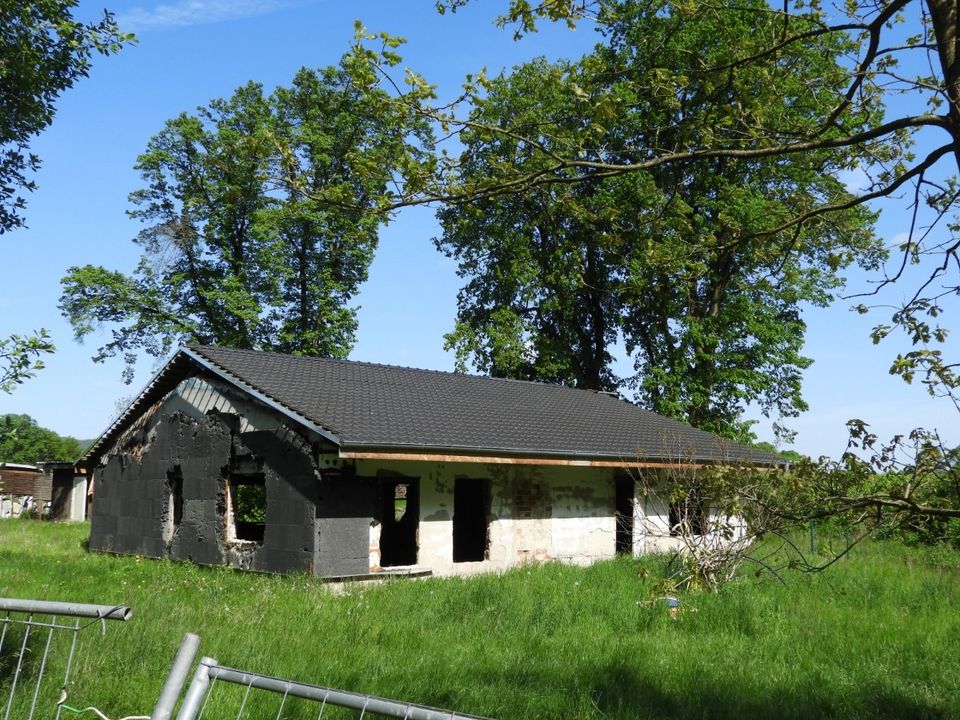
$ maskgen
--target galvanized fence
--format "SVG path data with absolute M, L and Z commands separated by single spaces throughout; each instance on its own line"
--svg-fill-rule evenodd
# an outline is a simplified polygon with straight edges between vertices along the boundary
M 197 668 L 177 716 L 177 720 L 195 720 L 221 718 L 240 720 L 244 718 L 314 718 L 318 720 L 351 717 L 361 719 L 374 716 L 410 720 L 487 720 L 479 717 L 397 700 L 282 679 L 223 666 L 214 659 L 203 657 Z
M 485 718 L 398 700 L 294 681 L 227 667 L 208 657 L 201 658 L 181 703 L 181 697 L 199 648 L 200 638 L 192 634 L 185 635 L 151 716 L 132 716 L 120 720 L 170 720 L 179 703 L 177 720 L 289 718 L 323 719 L 382 717 L 404 720 L 486 720 Z M 64 712 L 110 720 L 96 707 L 80 707 L 69 696 L 71 679 L 84 632 L 93 627 L 106 635 L 107 621 L 127 621 L 133 616 L 128 607 L 7 599 L 0 599 L 0 720 L 62 719 Z M 123 681 L 119 666 L 117 682 Z
M 0 599 L 0 709 L 2 720 L 31 720 L 35 717 L 60 719 L 64 709 L 73 709 L 67 703 L 67 696 L 82 634 L 107 633 L 107 621 L 128 621 L 133 613 L 128 607 L 10 599 Z

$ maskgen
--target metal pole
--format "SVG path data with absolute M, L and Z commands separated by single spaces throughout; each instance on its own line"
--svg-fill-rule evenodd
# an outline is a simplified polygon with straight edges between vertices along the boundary
M 810 520 L 809 524 L 810 544 L 810 552 L 815 554 L 815 521 Z
M 213 665 L 209 670 L 209 677 L 218 680 L 285 694 L 292 696 L 386 716 L 410 720 L 489 720 L 478 716 L 461 714 L 425 706 L 409 704 L 380 697 L 365 695 L 319 686 L 308 685 Z M 178 717 L 178 720 L 192 720 L 192 716 Z
M 183 638 L 164 685 L 159 698 L 151 715 L 151 720 L 168 720 L 172 717 L 174 709 L 179 698 L 200 645 L 200 637 L 191 633 L 186 633 Z
M 209 686 L 211 666 L 215 666 L 217 661 L 208 657 L 203 657 L 198 665 L 177 716 L 177 720 L 196 720 L 204 698 Z
M 114 606 L 42 601 L 5 598 L 0 598 L 0 612 L 16 612 L 30 614 L 41 614 L 126 621 L 131 619 L 133 615 L 132 609 L 121 605 Z

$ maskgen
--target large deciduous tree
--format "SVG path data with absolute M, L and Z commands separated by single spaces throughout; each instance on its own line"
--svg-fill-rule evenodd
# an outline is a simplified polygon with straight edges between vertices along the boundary
M 32 2 L 0 2 L 0 234 L 23 225 L 22 211 L 26 201 L 21 193 L 34 190 L 36 186 L 30 175 L 40 167 L 40 158 L 29 151 L 30 141 L 53 122 L 56 99 L 79 79 L 88 75 L 92 53 L 110 54 L 116 52 L 133 37 L 122 33 L 108 11 L 96 23 L 82 23 L 73 17 L 78 0 L 41 0 Z
M 497 194 L 439 212 L 444 231 L 438 246 L 457 260 L 468 282 L 460 294 L 457 328 L 448 338 L 461 357 L 492 373 L 564 382 L 597 389 L 614 389 L 620 383 L 611 370 L 611 347 L 620 335 L 636 365 L 631 379 L 643 404 L 708 430 L 745 438 L 749 426 L 739 419 L 746 403 L 757 403 L 765 413 L 787 418 L 804 409 L 801 384 L 804 303 L 826 304 L 842 281 L 838 271 L 853 263 L 874 268 L 884 253 L 870 231 L 871 215 L 860 207 L 786 228 L 787 220 L 821 203 L 843 204 L 853 198 L 838 177 L 860 157 L 857 152 L 812 151 L 780 160 L 758 159 L 737 163 L 725 158 L 692 158 L 663 167 L 575 183 L 532 184 L 524 193 Z M 742 4 L 738 13 L 702 14 L 693 22 L 690 13 L 663 2 L 610 4 L 600 23 L 608 41 L 576 64 L 531 63 L 493 82 L 469 119 L 457 183 L 481 188 L 504 176 L 534 176 L 567 154 L 632 162 L 680 149 L 692 136 L 736 136 L 744 132 L 742 118 L 803 133 L 827 109 L 844 75 L 837 59 L 849 46 L 839 41 L 828 51 L 791 47 L 776 65 L 763 71 L 701 76 L 700 67 L 725 65 L 774 41 L 781 29 L 760 3 Z M 864 116 L 853 116 L 847 122 L 865 124 Z
M 377 242 L 377 231 L 388 216 L 376 212 L 400 166 L 420 164 L 423 145 L 430 142 L 425 121 L 402 107 L 382 101 L 383 91 L 365 86 L 344 66 L 299 71 L 291 85 L 267 96 L 256 82 L 239 88 L 232 97 L 169 120 L 137 162 L 146 186 L 131 194 L 132 216 L 147 224 L 136 240 L 144 254 L 132 275 L 91 266 L 73 267 L 64 279 L 61 306 L 80 339 L 101 325 L 110 325 L 113 338 L 98 350 L 95 360 L 124 353 L 129 372 L 138 349 L 160 357 L 175 343 L 185 341 L 326 356 L 345 356 L 353 344 L 357 311 L 348 305 L 366 276 Z
M 25 193 L 37 189 L 32 174 L 40 168 L 41 158 L 30 151 L 30 142 L 54 120 L 56 99 L 89 72 L 91 55 L 96 52 L 106 55 L 116 52 L 133 37 L 121 32 L 108 11 L 96 23 L 83 23 L 73 17 L 78 0 L 42 0 L 38 2 L 0 2 L 0 235 L 24 225 Z M 13 334 L 0 340 L 0 391 L 8 393 L 43 367 L 42 356 L 55 350 L 45 329 L 28 335 Z
M 876 327 L 873 340 L 879 341 L 899 327 L 914 348 L 897 356 L 890 369 L 908 381 L 919 378 L 931 394 L 949 395 L 960 409 L 960 363 L 944 354 L 949 328 L 939 317 L 960 295 L 960 249 L 955 211 L 960 186 L 954 177 L 960 160 L 960 64 L 956 51 L 960 27 L 956 2 L 940 0 L 758 3 L 621 0 L 505 0 L 498 23 L 514 27 L 518 38 L 536 29 L 540 21 L 563 21 L 572 26 L 607 25 L 625 14 L 643 22 L 662 16 L 681 16 L 689 26 L 739 24 L 744 14 L 765 15 L 769 31 L 759 38 L 733 38 L 723 61 L 697 63 L 695 49 L 683 74 L 665 62 L 635 83 L 637 97 L 668 98 L 690 83 L 733 90 L 712 97 L 727 119 L 715 128 L 703 123 L 704 113 L 672 115 L 672 128 L 653 122 L 651 136 L 669 129 L 670 143 L 651 142 L 646 153 L 628 153 L 579 129 L 598 126 L 618 100 L 614 84 L 577 107 L 571 123 L 557 127 L 550 144 L 509 122 L 491 124 L 463 110 L 463 104 L 440 106 L 426 99 L 405 97 L 402 101 L 442 125 L 451 136 L 487 133 L 521 144 L 534 162 L 502 165 L 481 181 L 462 171 L 463 157 L 458 153 L 443 157 L 433 181 L 418 184 L 397 195 L 394 206 L 435 202 L 466 205 L 482 198 L 623 176 L 665 174 L 692 161 L 723 160 L 740 165 L 766 160 L 777 163 L 814 152 L 858 156 L 859 189 L 849 198 L 819 197 L 761 231 L 764 237 L 823 221 L 856 205 L 887 197 L 902 201 L 906 238 L 896 243 L 896 265 L 887 265 L 863 294 L 873 296 L 892 283 L 908 282 L 908 292 L 898 291 L 891 320 Z M 758 87 L 749 81 L 770 83 L 765 93 L 794 85 L 789 59 L 819 53 L 832 58 L 842 44 L 844 59 L 829 77 L 805 79 L 816 86 L 818 100 L 803 124 L 792 122 L 796 115 L 758 114 L 751 98 Z M 482 107 L 487 84 L 482 75 L 468 78 L 464 101 Z M 389 84 L 388 57 L 367 53 L 373 64 Z M 473 0 L 437 0 L 439 11 L 454 11 Z M 867 312 L 883 301 L 868 299 L 857 309 Z M 637 49 L 652 50 L 641 38 Z

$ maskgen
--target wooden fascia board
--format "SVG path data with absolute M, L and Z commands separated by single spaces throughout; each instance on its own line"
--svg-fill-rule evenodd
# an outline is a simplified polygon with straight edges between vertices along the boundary
M 699 469 L 709 466 L 704 463 L 683 463 L 664 461 L 597 459 L 578 459 L 554 457 L 505 456 L 471 455 L 431 453 L 370 451 L 361 450 L 343 450 L 338 454 L 341 459 L 358 460 L 414 461 L 459 463 L 554 466 L 575 467 L 611 468 L 628 469 L 632 468 L 683 469 Z

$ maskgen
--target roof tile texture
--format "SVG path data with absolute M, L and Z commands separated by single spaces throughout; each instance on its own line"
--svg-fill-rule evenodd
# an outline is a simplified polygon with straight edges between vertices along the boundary
M 341 360 L 294 356 L 255 351 L 196 346 L 189 348 L 228 375 L 233 376 L 338 436 L 345 449 L 355 446 L 505 453 L 531 455 L 561 455 L 570 457 L 692 461 L 699 460 L 771 464 L 779 461 L 772 456 L 663 417 L 606 394 L 554 385 Z

